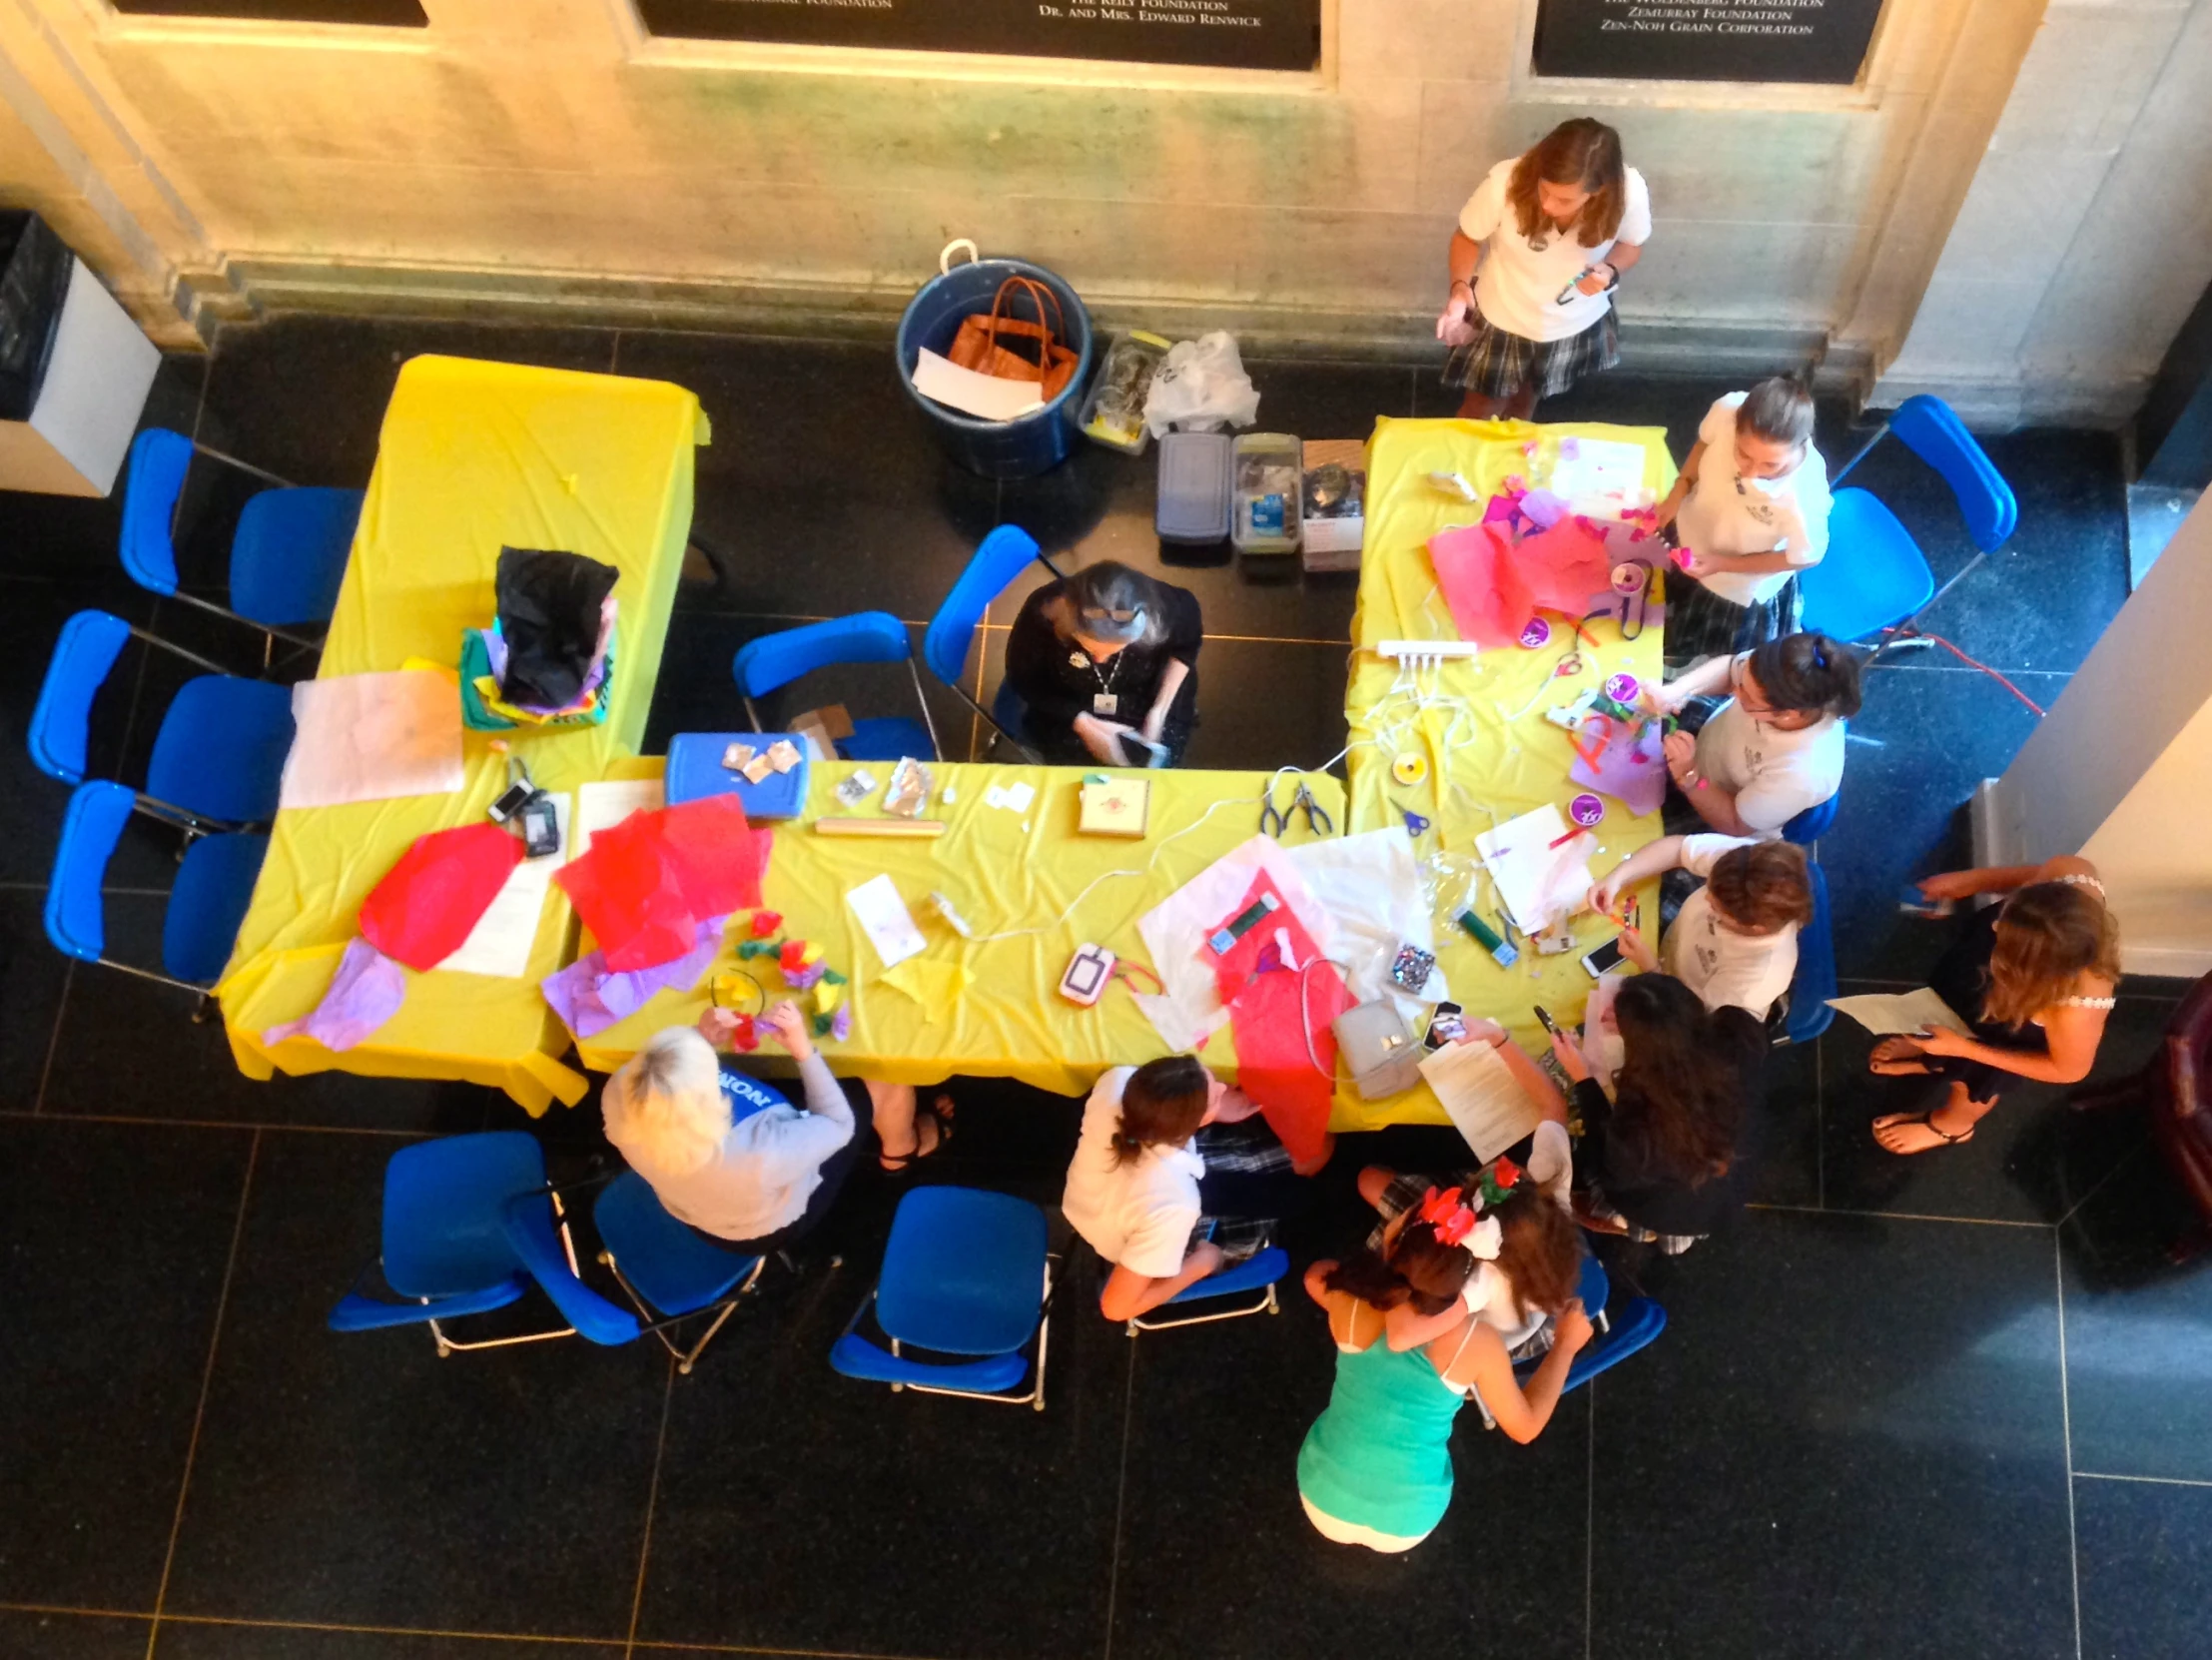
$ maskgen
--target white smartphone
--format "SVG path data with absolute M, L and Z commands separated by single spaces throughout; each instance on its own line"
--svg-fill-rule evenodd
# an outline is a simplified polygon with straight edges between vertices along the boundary
M 1581 959 L 1582 965 L 1594 980 L 1600 977 L 1623 962 L 1623 955 L 1617 938 L 1605 942 Z

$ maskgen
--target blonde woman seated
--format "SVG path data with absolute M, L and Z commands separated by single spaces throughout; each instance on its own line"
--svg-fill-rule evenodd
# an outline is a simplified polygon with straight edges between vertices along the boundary
M 1910 1155 L 1969 1141 L 2008 1077 L 2061 1085 L 2079 1083 L 2093 1068 L 2120 975 L 2118 931 L 2093 864 L 2077 856 L 2059 856 L 2039 866 L 1998 867 L 1934 875 L 1917 884 L 1926 898 L 1954 902 L 1982 894 L 2007 893 L 2005 902 L 1967 915 L 1958 937 L 1929 976 L 1929 987 L 1973 1029 L 1970 1037 L 1938 1027 L 1923 1037 L 1888 1037 L 1873 1048 L 1871 1070 L 1889 1076 L 1936 1074 L 1949 1082 L 1943 1103 L 1927 1111 L 1884 1115 L 1872 1121 L 1874 1140 L 1891 1154 Z
M 821 1225 L 875 1129 L 888 1145 L 918 1147 L 913 1088 L 837 1080 L 814 1047 L 802 1011 L 785 1001 L 768 1010 L 758 1025 L 797 1062 L 804 1106 L 795 1106 L 775 1088 L 724 1068 L 707 1038 L 689 1026 L 661 1030 L 608 1079 L 601 1096 L 606 1135 L 671 1215 L 716 1242 L 756 1254 L 786 1248 Z

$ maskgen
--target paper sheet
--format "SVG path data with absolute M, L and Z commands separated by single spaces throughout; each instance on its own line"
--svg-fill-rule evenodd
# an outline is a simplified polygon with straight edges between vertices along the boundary
M 525 858 L 513 871 L 460 946 L 437 966 L 443 970 L 498 977 L 519 977 L 525 974 L 553 872 L 569 857 L 574 798 L 566 792 L 552 795 L 561 841 L 559 852 L 534 859 Z
M 908 960 L 882 974 L 880 983 L 905 995 L 923 1007 L 933 1024 L 944 1024 L 952 1019 L 955 1005 L 975 979 L 974 973 L 964 964 L 916 960 Z
M 1492 1045 L 1482 1042 L 1450 1043 L 1422 1058 L 1419 1069 L 1445 1111 L 1479 1161 L 1487 1163 L 1535 1129 L 1543 1116 Z
M 925 397 L 983 419 L 1007 420 L 1043 407 L 1043 397 L 1038 383 L 1006 380 L 965 369 L 924 348 L 912 377 L 915 390 Z
M 1395 823 L 1387 828 L 1329 840 L 1301 843 L 1288 854 L 1331 924 L 1330 956 L 1345 970 L 1346 982 L 1358 1002 L 1388 996 L 1411 1021 L 1424 1006 L 1451 996 L 1442 966 L 1435 967 L 1418 994 L 1405 991 L 1388 978 L 1400 945 L 1411 945 L 1433 954 L 1436 949 L 1433 915 L 1421 885 L 1412 839 Z
M 1828 1006 L 1846 1015 L 1875 1035 L 1912 1035 L 1940 1025 L 1969 1038 L 1972 1030 L 1932 989 L 1922 987 L 1902 994 L 1867 994 L 1827 1000 Z
M 1640 444 L 1578 436 L 1563 439 L 1547 487 L 1582 512 L 1602 512 L 1605 508 L 1638 503 L 1643 499 L 1645 453 Z
M 1324 956 L 1334 956 L 1335 934 L 1330 915 L 1317 900 L 1294 857 L 1271 838 L 1256 834 L 1194 877 L 1140 919 L 1137 926 L 1163 987 L 1160 994 L 1134 993 L 1139 1006 L 1171 1050 L 1194 1051 L 1229 1018 L 1215 991 L 1212 955 L 1204 949 L 1205 937 L 1246 891 L 1257 869 L 1272 875 L 1278 891 Z
M 888 970 L 925 951 L 927 943 L 912 918 L 891 876 L 887 872 L 847 892 L 846 899 L 870 942 Z
M 297 731 L 282 774 L 280 805 L 285 808 L 310 808 L 458 791 L 465 784 L 459 699 L 455 680 L 440 671 L 403 670 L 336 676 L 300 682 L 293 687 L 293 710 Z
M 574 844 L 567 847 L 565 858 L 579 857 L 588 850 L 593 834 L 617 825 L 637 811 L 657 811 L 664 806 L 664 784 L 660 779 L 591 782 L 581 786 L 575 812 Z
M 1556 805 L 1548 804 L 1477 836 L 1477 848 L 1514 923 L 1525 933 L 1534 935 L 1560 917 L 1571 915 L 1585 900 L 1593 881 L 1586 859 L 1595 839 L 1586 834 L 1555 848 L 1551 844 L 1571 828 Z

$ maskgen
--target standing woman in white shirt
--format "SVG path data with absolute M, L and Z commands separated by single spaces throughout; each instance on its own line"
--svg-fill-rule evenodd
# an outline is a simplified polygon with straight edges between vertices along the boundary
M 1794 377 L 1776 377 L 1714 403 L 1675 484 L 1658 508 L 1658 524 L 1680 548 L 1683 579 L 1669 573 L 1664 652 L 1670 669 L 1746 650 L 1796 631 L 1801 608 L 1799 574 L 1826 555 L 1832 500 L 1825 461 L 1812 442 L 1816 408 L 1810 391 Z
M 1649 192 L 1641 173 L 1624 165 L 1617 131 L 1589 117 L 1562 123 L 1526 154 L 1494 165 L 1462 210 L 1449 250 L 1450 290 L 1436 333 L 1451 349 L 1442 377 L 1445 388 L 1465 391 L 1460 413 L 1463 418 L 1530 417 L 1539 399 L 1563 393 L 1586 375 L 1612 368 L 1619 358 L 1612 290 L 1637 261 L 1652 229 Z

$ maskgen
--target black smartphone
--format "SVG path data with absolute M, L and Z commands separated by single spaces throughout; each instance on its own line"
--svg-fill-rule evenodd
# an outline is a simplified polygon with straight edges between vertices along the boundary
M 1425 1040 L 1425 1046 L 1431 1050 L 1439 1049 L 1446 1044 L 1466 1037 L 1466 1027 L 1462 1005 L 1443 1000 L 1435 1006 Z
M 1617 938 L 1605 942 L 1581 959 L 1583 966 L 1593 979 L 1600 978 L 1623 961 L 1623 955 Z

